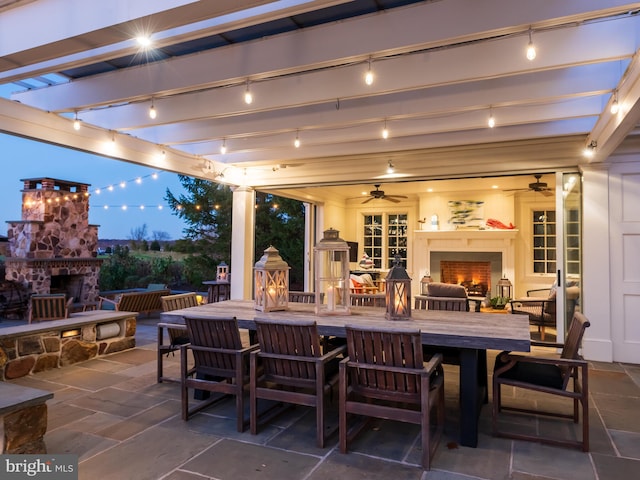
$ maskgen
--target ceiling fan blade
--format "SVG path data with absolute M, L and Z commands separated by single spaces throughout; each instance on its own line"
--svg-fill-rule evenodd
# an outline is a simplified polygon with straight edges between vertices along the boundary
M 548 189 L 546 189 L 539 191 L 545 196 L 553 196 L 554 194 L 552 190 Z
M 369 198 L 362 202 L 362 204 L 365 204 L 373 200 L 375 198 L 373 197 L 369 197 Z
M 383 199 L 394 203 L 398 203 L 401 201 L 391 196 L 385 196 L 381 198 Z

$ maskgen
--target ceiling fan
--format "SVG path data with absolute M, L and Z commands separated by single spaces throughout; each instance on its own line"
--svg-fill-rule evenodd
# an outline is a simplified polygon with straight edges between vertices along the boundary
M 540 174 L 534 174 L 536 181 L 532 183 L 529 183 L 528 188 L 511 189 L 503 190 L 506 192 L 523 192 L 530 191 L 542 193 L 545 196 L 552 196 L 554 193 L 554 189 L 548 187 L 547 182 L 540 182 L 542 175 Z
M 380 185 L 374 185 L 376 189 L 369 192 L 369 198 L 363 201 L 362 204 L 367 203 L 375 199 L 382 199 L 396 203 L 400 202 L 399 198 L 400 199 L 405 199 L 409 197 L 402 195 L 386 195 L 385 192 L 379 189 Z

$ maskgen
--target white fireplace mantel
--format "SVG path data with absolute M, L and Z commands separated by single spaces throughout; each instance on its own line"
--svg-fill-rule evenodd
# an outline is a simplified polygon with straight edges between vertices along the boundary
M 482 230 L 462 229 L 458 230 L 418 230 L 414 231 L 414 259 L 413 272 L 417 272 L 420 278 L 424 275 L 431 272 L 430 258 L 432 252 L 494 252 L 502 254 L 502 270 L 508 278 L 515 278 L 515 240 L 519 232 L 515 229 L 501 230 L 496 229 Z

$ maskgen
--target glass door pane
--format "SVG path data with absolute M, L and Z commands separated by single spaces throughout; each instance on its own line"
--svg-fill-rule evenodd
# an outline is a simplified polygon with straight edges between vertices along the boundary
M 557 190 L 558 194 L 556 199 L 559 204 L 557 209 L 561 214 L 557 221 L 561 227 L 557 230 L 558 256 L 558 268 L 557 275 L 558 289 L 556 295 L 557 312 L 558 340 L 563 342 L 574 312 L 580 310 L 580 290 L 582 270 L 582 248 L 582 181 L 579 173 L 557 173 Z

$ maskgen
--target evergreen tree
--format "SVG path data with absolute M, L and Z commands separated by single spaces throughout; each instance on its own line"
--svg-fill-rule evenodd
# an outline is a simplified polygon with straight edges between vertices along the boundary
M 186 237 L 193 241 L 195 255 L 201 257 L 190 262 L 195 269 L 198 263 L 200 267 L 213 268 L 214 275 L 216 265 L 223 260 L 233 269 L 230 258 L 231 246 L 232 192 L 228 186 L 185 176 L 178 176 L 187 193 L 176 198 L 168 188 L 165 199 L 175 214 L 184 220 L 187 226 L 184 231 Z M 257 207 L 256 211 L 255 262 L 262 256 L 265 249 L 272 245 L 278 249 L 282 257 L 291 266 L 290 283 L 292 289 L 302 289 L 303 283 L 304 219 L 304 205 L 300 202 L 257 191 L 256 196 Z M 192 272 L 193 276 L 199 278 L 203 272 Z

